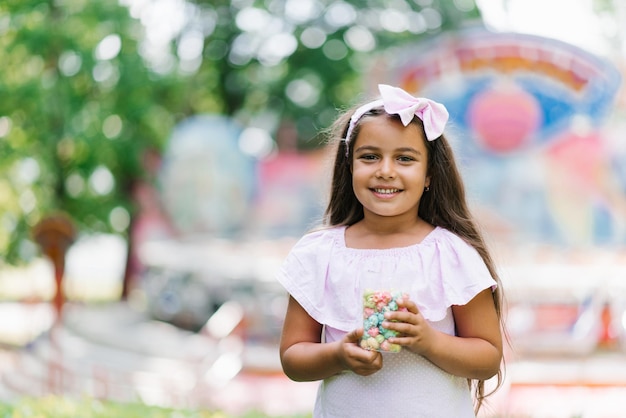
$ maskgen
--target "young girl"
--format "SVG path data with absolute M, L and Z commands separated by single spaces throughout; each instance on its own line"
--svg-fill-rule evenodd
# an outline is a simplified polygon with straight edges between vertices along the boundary
M 333 127 L 337 144 L 330 200 L 325 213 L 326 227 L 303 236 L 287 256 L 277 278 L 290 294 L 280 345 L 280 356 L 284 372 L 294 381 L 321 381 L 314 409 L 314 417 L 474 417 L 484 397 L 484 381 L 501 373 L 502 348 L 499 280 L 486 246 L 468 210 L 464 189 L 451 148 L 442 133 L 449 114 L 443 105 L 427 99 L 413 97 L 402 89 L 380 84 L 381 99 L 367 103 L 339 118 Z M 395 310 L 387 308 L 381 327 L 397 334 L 388 337 L 387 344 L 401 348 L 399 352 L 383 352 L 361 348 L 363 313 L 362 291 L 366 284 L 375 289 L 402 289 L 405 297 L 399 299 Z M 476 403 L 472 402 L 471 381 L 477 382 L 474 389 Z

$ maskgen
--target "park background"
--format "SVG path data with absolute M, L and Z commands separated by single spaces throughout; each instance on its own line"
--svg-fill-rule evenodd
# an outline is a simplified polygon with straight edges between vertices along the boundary
M 507 322 L 511 339 L 505 384 L 482 412 L 484 416 L 617 417 L 626 388 L 626 155 L 623 82 L 626 8 L 619 0 L 529 1 L 480 0 L 358 1 L 280 0 L 187 1 L 183 0 L 65 1 L 8 1 L 0 5 L 0 90 L 4 99 L 0 103 L 0 335 L 2 339 L 2 399 L 16 408 L 45 404 L 48 416 L 61 416 L 68 398 L 91 412 L 103 408 L 99 400 L 196 411 L 224 411 L 235 416 L 254 411 L 272 416 L 309 413 L 316 385 L 290 382 L 280 374 L 276 346 L 286 299 L 272 276 L 297 238 L 320 220 L 330 168 L 323 133 L 340 110 L 375 92 L 376 83 L 394 84 L 445 103 L 451 114 L 449 129 L 467 183 L 469 196 L 499 264 L 507 298 Z

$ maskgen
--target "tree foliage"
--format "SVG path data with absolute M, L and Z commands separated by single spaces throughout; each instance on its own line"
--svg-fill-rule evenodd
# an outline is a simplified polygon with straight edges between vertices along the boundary
M 370 57 L 377 50 L 452 29 L 479 15 L 472 0 L 347 0 L 200 0 L 192 1 L 72 0 L 6 0 L 0 6 L 0 134 L 0 261 L 13 264 L 27 261 L 38 253 L 29 232 L 42 217 L 56 210 L 71 214 L 81 231 L 98 231 L 125 234 L 134 211 L 129 189 L 143 175 L 142 156 L 146 150 L 161 150 L 176 122 L 197 113 L 220 113 L 233 116 L 244 124 L 262 127 L 274 135 L 286 120 L 296 127 L 300 148 L 318 146 L 317 131 L 328 125 L 338 107 L 348 105 L 357 97 Z

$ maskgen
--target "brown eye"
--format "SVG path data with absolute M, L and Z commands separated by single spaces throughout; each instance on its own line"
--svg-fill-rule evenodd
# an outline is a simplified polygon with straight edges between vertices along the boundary
M 367 160 L 373 160 L 377 158 L 375 155 L 371 154 L 367 154 L 360 157 L 361 158 Z

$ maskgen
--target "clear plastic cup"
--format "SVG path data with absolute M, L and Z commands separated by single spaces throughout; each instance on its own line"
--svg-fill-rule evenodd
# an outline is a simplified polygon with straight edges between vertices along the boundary
M 363 348 L 367 350 L 371 350 L 396 353 L 401 351 L 401 345 L 390 343 L 388 339 L 397 336 L 397 332 L 383 327 L 382 324 L 385 321 L 384 314 L 389 311 L 395 311 L 403 309 L 399 307 L 398 301 L 406 295 L 403 292 L 391 289 L 382 289 L 366 287 L 362 290 L 363 314 L 363 326 L 364 332 L 359 344 Z

